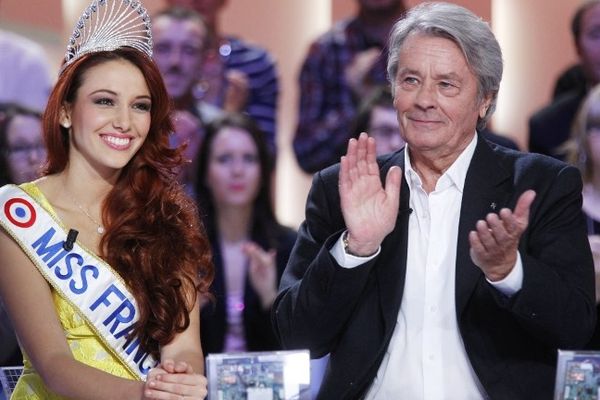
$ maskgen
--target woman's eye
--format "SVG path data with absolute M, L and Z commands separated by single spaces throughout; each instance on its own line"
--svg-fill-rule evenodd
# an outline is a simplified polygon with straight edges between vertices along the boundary
M 134 106 L 135 109 L 142 111 L 150 111 L 151 109 L 151 104 L 149 103 L 143 102 L 141 103 L 136 103 Z
M 217 162 L 223 164 L 227 163 L 232 161 L 232 156 L 228 154 L 223 154 L 225 155 L 220 155 L 216 157 Z
M 99 98 L 94 101 L 94 103 L 100 105 L 104 105 L 109 106 L 114 104 L 114 102 L 109 98 Z
M 243 159 L 245 163 L 257 163 L 258 161 L 258 156 L 254 154 L 248 154 L 244 155 Z

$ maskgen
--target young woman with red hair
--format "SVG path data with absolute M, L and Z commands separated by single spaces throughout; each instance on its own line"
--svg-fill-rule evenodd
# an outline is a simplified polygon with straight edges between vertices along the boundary
M 182 160 L 179 150 L 169 147 L 168 136 L 172 129 L 168 96 L 157 67 L 147 55 L 137 49 L 121 46 L 115 50 L 86 53 L 65 66 L 51 95 L 43 120 L 48 159 L 44 177 L 28 184 L 0 188 L 0 222 L 4 228 L 0 234 L 0 292 L 13 322 L 24 354 L 25 369 L 12 398 L 43 399 L 203 399 L 206 395 L 206 379 L 203 375 L 203 355 L 200 343 L 199 304 L 212 280 L 213 272 L 209 247 L 194 204 L 176 182 L 176 170 Z

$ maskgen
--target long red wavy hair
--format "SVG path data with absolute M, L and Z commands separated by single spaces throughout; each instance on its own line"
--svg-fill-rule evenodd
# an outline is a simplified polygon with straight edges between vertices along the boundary
M 135 297 L 139 308 L 139 321 L 131 333 L 132 337 L 139 337 L 143 348 L 158 357 L 160 348 L 189 326 L 189 314 L 199 294 L 206 294 L 213 277 L 210 248 L 204 229 L 199 220 L 195 203 L 188 198 L 176 180 L 177 169 L 183 161 L 180 150 L 170 148 L 168 137 L 174 128 L 170 117 L 170 101 L 160 73 L 153 61 L 134 49 L 123 48 L 110 52 L 101 52 L 84 55 L 63 70 L 52 92 L 43 118 L 44 136 L 48 150 L 46 174 L 62 172 L 68 166 L 69 144 L 68 131 L 59 125 L 60 111 L 64 104 L 73 102 L 88 70 L 92 67 L 111 60 L 122 59 L 129 61 L 143 72 L 151 95 L 151 124 L 146 140 L 137 153 L 123 169 L 116 184 L 104 201 L 102 207 L 102 218 L 106 231 L 100 242 L 101 256 L 117 271 L 127 284 Z

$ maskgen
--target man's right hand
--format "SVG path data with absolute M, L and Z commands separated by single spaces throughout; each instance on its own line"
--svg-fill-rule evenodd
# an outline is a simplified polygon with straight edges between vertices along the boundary
M 394 229 L 399 206 L 400 188 L 402 170 L 397 166 L 391 167 L 387 174 L 384 189 L 381 181 L 379 167 L 376 161 L 375 140 L 363 132 L 358 139 L 350 139 L 348 146 L 347 154 L 341 158 L 339 185 L 341 208 L 345 223 L 348 230 L 348 251 L 352 254 L 358 256 L 369 256 L 376 252 L 384 238 Z

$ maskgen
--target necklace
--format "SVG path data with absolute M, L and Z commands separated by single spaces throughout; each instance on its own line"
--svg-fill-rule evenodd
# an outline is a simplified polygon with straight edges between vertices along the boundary
M 101 235 L 105 232 L 105 228 L 90 215 L 87 210 L 83 207 L 76 201 L 74 197 L 70 196 L 73 203 L 78 207 L 80 211 L 86 215 L 97 227 L 96 232 L 100 235 Z

